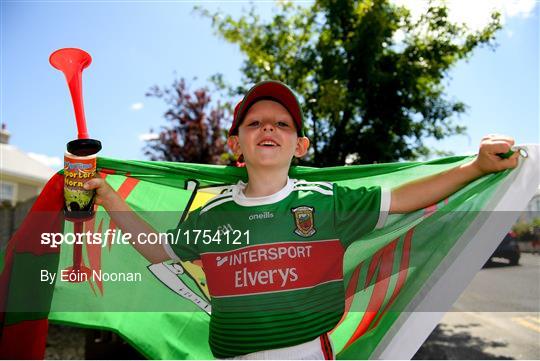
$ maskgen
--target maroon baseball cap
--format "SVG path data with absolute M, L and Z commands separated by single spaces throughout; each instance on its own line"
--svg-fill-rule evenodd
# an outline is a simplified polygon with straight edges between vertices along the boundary
M 256 84 L 249 90 L 242 100 L 235 106 L 233 122 L 229 130 L 229 135 L 238 135 L 238 128 L 250 107 L 256 102 L 260 100 L 272 100 L 277 102 L 286 108 L 294 120 L 297 130 L 298 136 L 304 136 L 303 119 L 302 110 L 296 97 L 292 90 L 286 85 L 278 81 L 263 81 Z

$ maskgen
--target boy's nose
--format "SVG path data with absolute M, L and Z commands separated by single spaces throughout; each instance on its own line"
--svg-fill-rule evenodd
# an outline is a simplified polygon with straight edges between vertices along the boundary
M 263 128 L 262 126 L 263 131 L 274 131 L 274 127 L 272 123 L 264 123 Z

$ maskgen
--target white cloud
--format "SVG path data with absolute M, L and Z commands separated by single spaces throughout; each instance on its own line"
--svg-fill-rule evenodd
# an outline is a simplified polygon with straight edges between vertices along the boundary
M 524 17 L 529 17 L 533 13 L 536 3 L 537 5 L 537 0 L 520 0 L 516 1 L 506 0 L 508 1 L 503 1 L 505 10 L 509 17 L 517 16 Z
M 140 110 L 144 107 L 144 104 L 140 102 L 136 103 L 135 103 L 131 105 L 131 110 L 135 111 L 139 111 Z
M 144 133 L 139 135 L 138 137 L 140 141 L 144 141 L 155 140 L 159 139 L 159 134 L 155 133 Z
M 501 20 L 503 25 L 509 17 L 521 17 L 526 18 L 532 14 L 537 3 L 537 0 L 447 0 L 446 3 L 449 10 L 449 17 L 451 21 L 458 23 L 464 23 L 472 30 L 478 30 L 486 26 L 491 19 L 490 15 L 495 9 L 501 13 Z M 392 0 L 395 4 L 407 7 L 411 12 L 413 19 L 417 19 L 421 14 L 425 13 L 428 7 L 428 2 L 425 0 Z
M 63 164 L 63 160 L 58 157 L 53 157 L 42 154 L 39 154 L 30 152 L 29 151 L 28 156 L 37 161 L 51 168 L 55 169 L 61 167 Z

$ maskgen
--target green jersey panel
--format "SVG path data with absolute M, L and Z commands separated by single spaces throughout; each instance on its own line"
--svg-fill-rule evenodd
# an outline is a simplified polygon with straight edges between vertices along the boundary
M 384 221 L 388 213 L 389 205 L 389 196 L 388 192 L 383 192 L 379 186 L 353 188 L 340 186 L 334 187 L 335 213 L 335 228 L 342 243 L 347 247 L 352 243 L 376 228 L 380 228 L 384 225 Z

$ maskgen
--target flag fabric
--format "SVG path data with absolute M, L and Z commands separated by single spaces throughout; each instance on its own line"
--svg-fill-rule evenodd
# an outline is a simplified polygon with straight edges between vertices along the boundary
M 38 358 L 43 355 L 48 321 L 79 326 L 114 330 L 144 355 L 154 359 L 213 359 L 207 339 L 211 305 L 204 272 L 199 262 L 169 262 L 151 265 L 129 245 L 122 243 L 122 234 L 103 209 L 99 208 L 94 219 L 85 222 L 82 231 L 101 236 L 98 242 L 86 242 L 81 246 L 70 244 L 77 241 L 66 236 L 74 233 L 74 224 L 61 218 L 63 177 L 58 173 L 48 183 L 21 227 L 10 241 L 2 255 L 0 283 L 2 313 L 1 355 L 13 358 Z M 346 295 L 344 316 L 330 334 L 338 359 L 410 359 L 495 249 L 538 187 L 540 151 L 538 145 L 523 146 L 527 157 L 522 157 L 516 169 L 484 176 L 433 206 L 404 215 L 389 215 L 385 225 L 353 243 L 345 252 L 343 275 Z M 175 228 L 188 212 L 198 208 L 229 185 L 248 179 L 244 168 L 162 162 L 127 161 L 99 158 L 98 171 L 140 216 L 159 231 Z M 446 170 L 469 161 L 472 157 L 450 157 L 433 161 L 322 168 L 292 167 L 289 174 L 291 178 L 338 183 L 352 188 L 376 185 L 391 189 L 409 181 Z M 78 256 L 84 269 L 108 276 L 100 279 L 69 280 L 60 278 L 75 262 Z M 53 239 L 61 240 L 65 241 L 57 247 L 52 247 Z
M 48 325 L 47 317 L 51 302 L 53 287 L 49 286 L 36 291 L 33 286 L 39 285 L 39 279 L 33 278 L 35 273 L 27 269 L 32 266 L 34 270 L 47 269 L 55 272 L 58 265 L 59 249 L 53 249 L 40 243 L 40 235 L 44 230 L 62 230 L 63 178 L 60 174 L 55 174 L 46 185 L 25 219 L 0 256 L 0 265 L 1 269 L 0 280 L 0 326 L 0 356 L 4 359 L 36 359 L 43 358 L 45 349 Z M 13 302 L 22 298 L 30 299 L 33 303 L 24 308 L 26 312 L 6 312 L 14 309 Z

